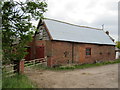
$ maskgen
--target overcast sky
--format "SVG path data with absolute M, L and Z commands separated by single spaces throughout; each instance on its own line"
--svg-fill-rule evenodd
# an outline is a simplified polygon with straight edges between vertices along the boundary
M 59 20 L 75 24 L 80 25 L 90 26 L 91 27 L 102 28 L 103 23 L 104 25 L 104 29 L 105 31 L 109 31 L 111 36 L 116 40 L 118 39 L 118 1 L 120 0 L 46 0 L 46 1 L 48 5 L 48 10 L 44 15 L 45 17 Z
M 119 0 L 44 0 L 47 2 L 48 6 L 47 8 L 48 10 L 44 15 L 45 17 L 58 20 L 63 21 L 74 24 L 78 25 L 82 25 L 91 27 L 100 28 L 102 29 L 102 25 L 104 24 L 104 31 L 109 31 L 110 33 L 110 37 L 111 35 L 116 42 L 118 39 L 118 4 Z M 37 27 L 38 22 L 39 21 L 34 22 L 34 23 Z

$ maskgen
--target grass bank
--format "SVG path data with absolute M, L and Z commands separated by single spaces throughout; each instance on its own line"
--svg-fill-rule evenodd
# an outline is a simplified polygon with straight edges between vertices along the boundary
M 35 88 L 35 84 L 34 86 L 33 83 L 29 80 L 27 76 L 23 75 L 14 75 L 16 76 L 8 77 L 4 77 L 3 75 L 2 80 L 2 88 Z
M 116 59 L 118 60 L 111 61 L 101 62 L 99 63 L 89 64 L 75 65 L 59 66 L 61 67 L 59 67 L 51 68 L 40 65 L 37 65 L 32 68 L 38 69 L 49 70 L 68 70 L 81 69 L 93 67 L 106 65 L 111 64 L 113 64 L 120 63 L 120 59 Z

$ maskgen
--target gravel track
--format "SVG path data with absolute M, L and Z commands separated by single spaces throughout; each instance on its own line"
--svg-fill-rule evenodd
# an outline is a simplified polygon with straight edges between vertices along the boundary
M 107 65 L 103 66 L 95 67 L 83 69 L 79 69 L 64 71 L 59 71 L 43 70 L 38 70 L 30 68 L 26 68 L 25 70 L 25 74 L 39 87 L 37 88 L 118 88 L 118 64 L 110 64 L 112 65 Z

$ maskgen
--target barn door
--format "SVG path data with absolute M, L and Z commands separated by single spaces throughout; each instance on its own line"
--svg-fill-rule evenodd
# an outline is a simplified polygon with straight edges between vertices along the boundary
M 44 46 L 37 46 L 36 49 L 36 59 L 43 58 L 44 58 Z

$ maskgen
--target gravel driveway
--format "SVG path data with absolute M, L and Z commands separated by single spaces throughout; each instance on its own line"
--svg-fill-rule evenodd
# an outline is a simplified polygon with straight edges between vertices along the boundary
M 84 69 L 80 69 L 65 71 L 57 71 L 41 70 L 37 70 L 29 68 L 28 67 L 25 71 L 25 75 L 26 73 L 27 75 L 32 81 L 36 83 L 39 88 L 118 88 L 118 64 L 110 64 L 112 65 L 108 65 L 96 67 Z

